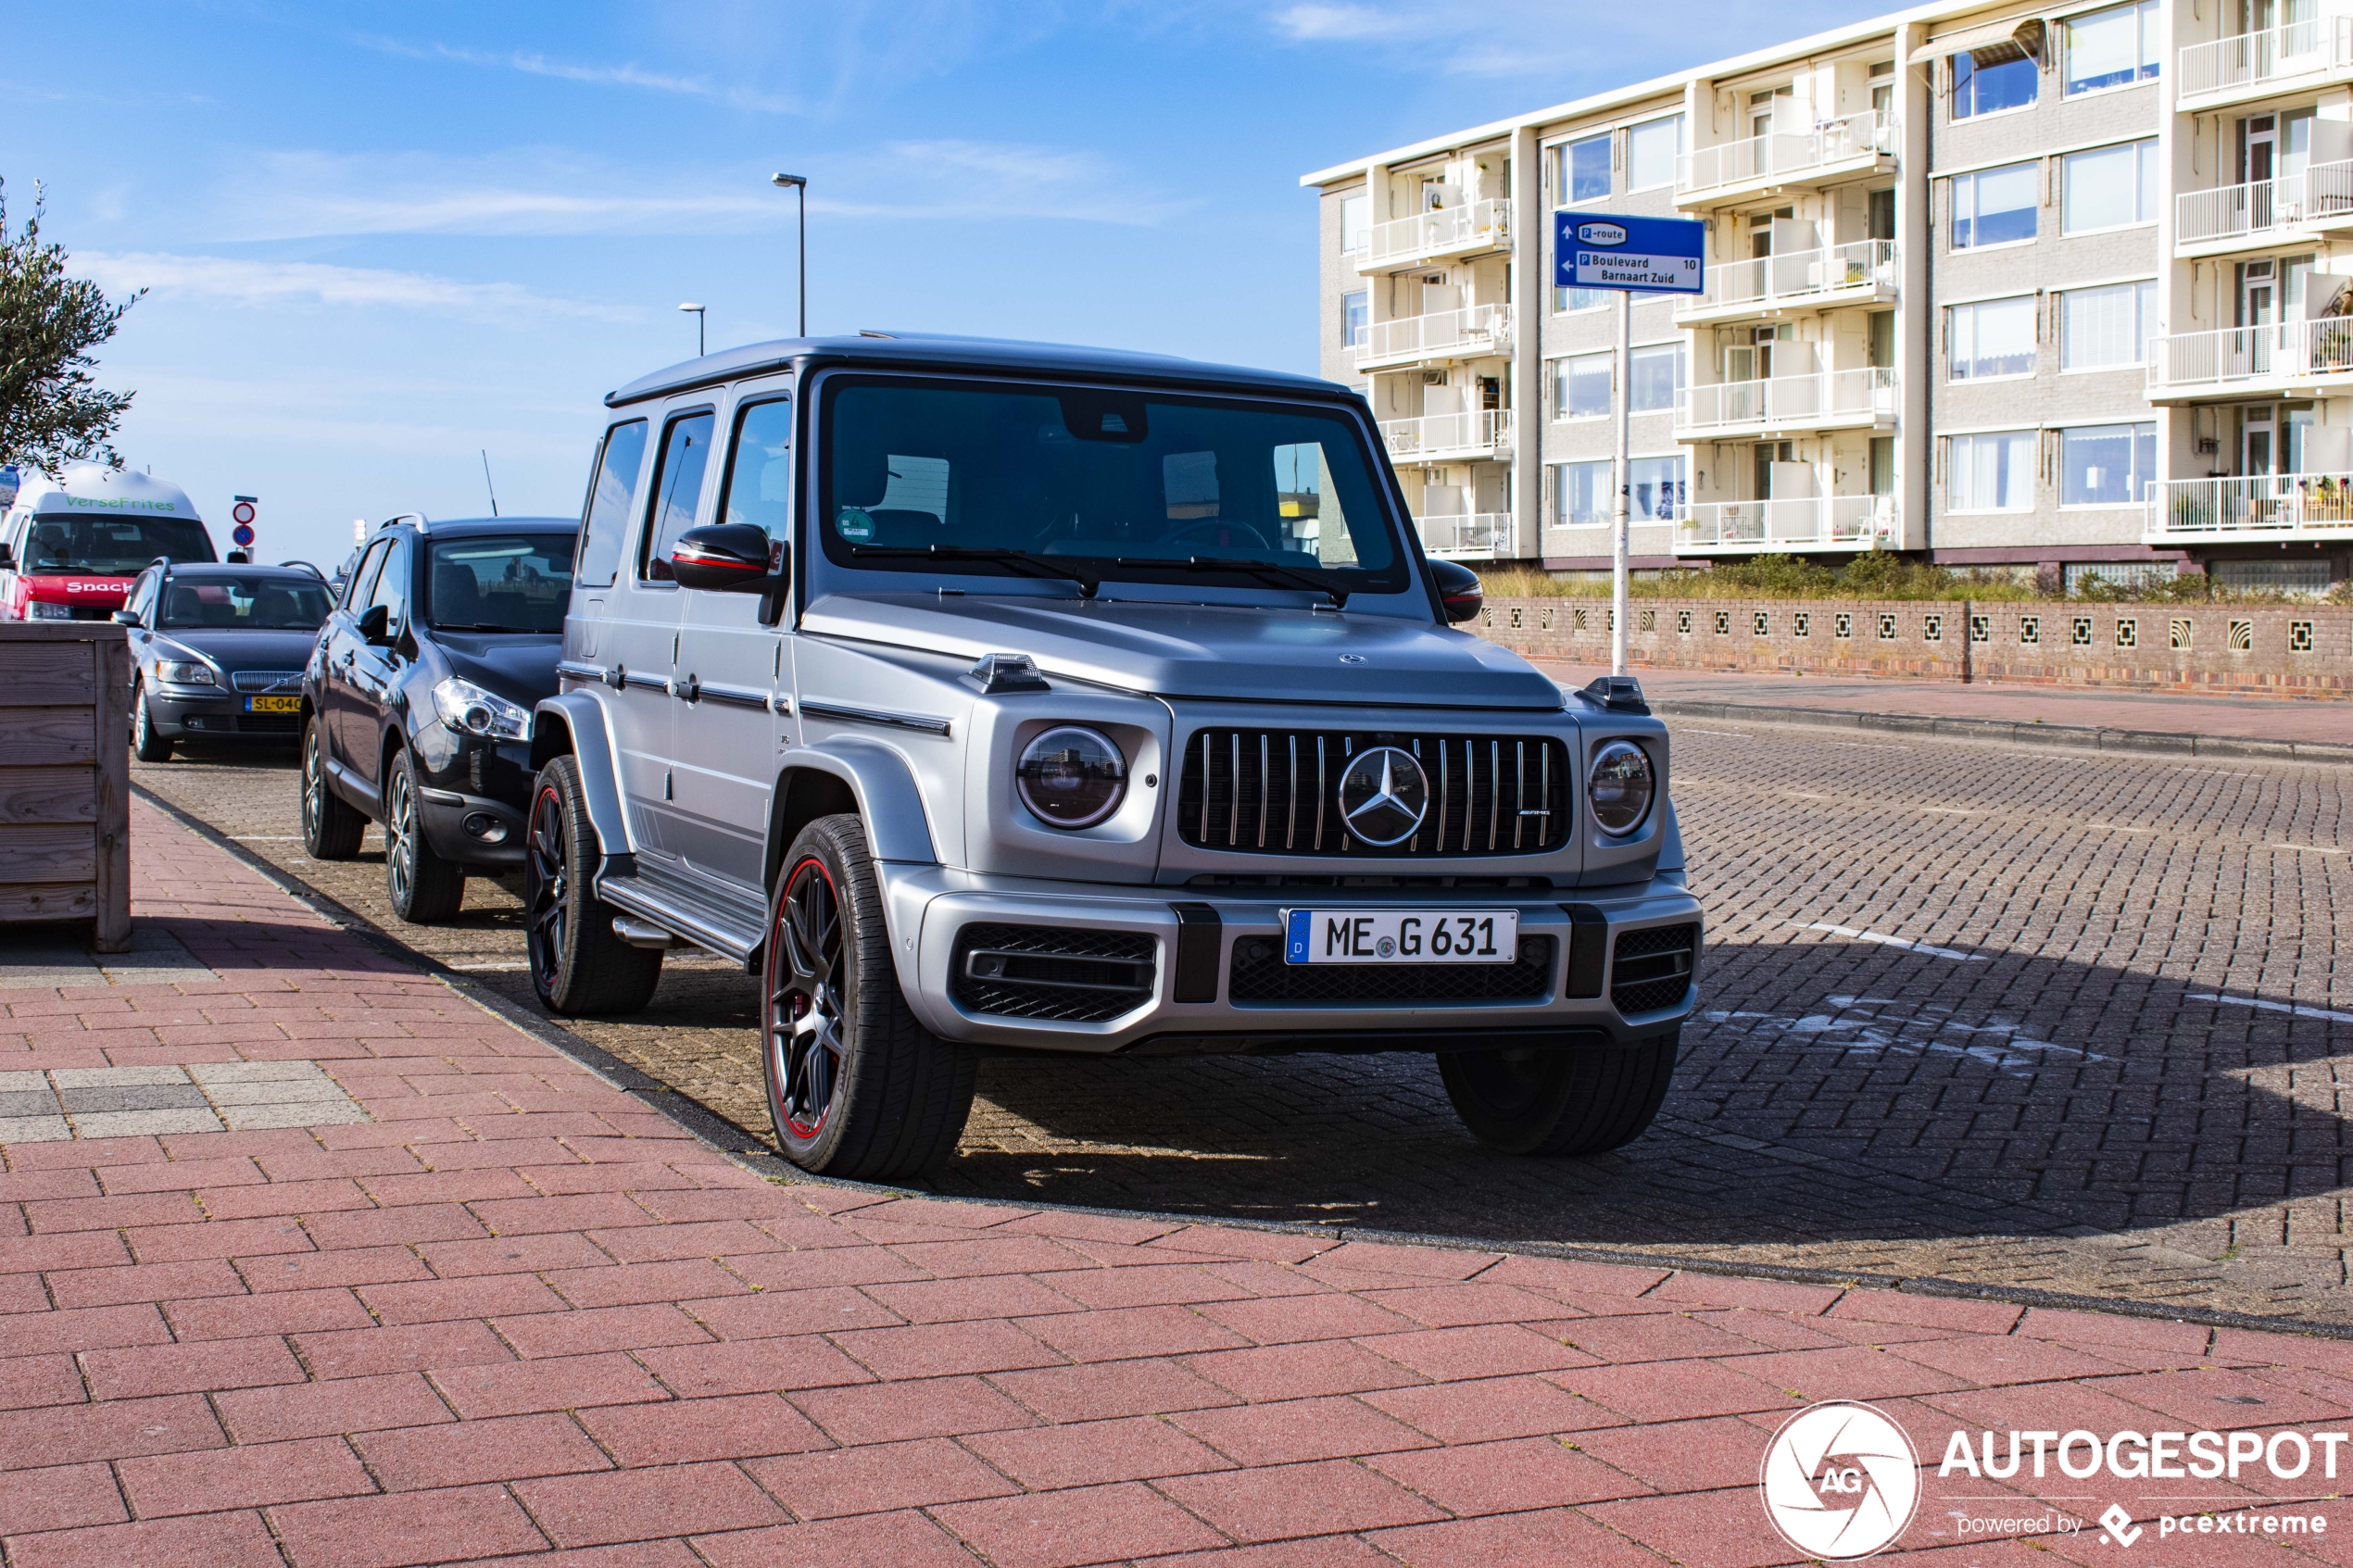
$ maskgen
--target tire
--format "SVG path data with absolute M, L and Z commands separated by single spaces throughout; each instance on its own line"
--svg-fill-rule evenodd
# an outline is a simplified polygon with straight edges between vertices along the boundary
M 644 1009 L 658 985 L 663 954 L 660 949 L 640 948 L 622 941 L 612 931 L 613 909 L 590 890 L 602 848 L 587 811 L 576 760 L 566 755 L 550 760 L 538 774 L 526 834 L 523 873 L 526 949 L 534 989 L 543 1008 L 559 1016 L 630 1013 Z
M 863 825 L 853 814 L 818 818 L 800 832 L 782 863 L 774 892 L 764 961 L 763 1074 L 779 1148 L 788 1160 L 812 1173 L 868 1182 L 918 1179 L 937 1174 L 951 1157 L 969 1114 L 978 1058 L 974 1049 L 935 1037 L 915 1020 L 899 985 L 878 884 Z
M 321 719 L 314 713 L 305 727 L 301 760 L 301 827 L 306 852 L 313 859 L 324 861 L 346 861 L 357 857 L 369 822 L 367 816 L 334 794 L 326 774 L 325 744 Z
M 394 912 L 404 922 L 418 924 L 440 923 L 455 916 L 463 900 L 466 878 L 463 869 L 436 852 L 426 838 L 421 809 L 421 788 L 416 780 L 411 754 L 405 747 L 395 753 L 385 794 L 385 862 L 387 891 Z
M 1618 1148 L 1640 1136 L 1655 1119 L 1671 1082 L 1680 1041 L 1680 1032 L 1623 1047 L 1536 1051 L 1485 1050 L 1441 1053 L 1438 1059 L 1443 1084 L 1461 1121 L 1480 1142 L 1506 1153 L 1554 1157 L 1592 1155 Z
M 143 684 L 134 689 L 132 702 L 132 747 L 137 759 L 143 762 L 158 763 L 170 760 L 173 754 L 175 741 L 155 731 L 145 691 Z

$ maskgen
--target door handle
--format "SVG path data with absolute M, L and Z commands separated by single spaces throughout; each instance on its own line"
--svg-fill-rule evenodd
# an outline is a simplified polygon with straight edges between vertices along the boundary
M 347 648 L 343 652 L 342 662 L 347 667 L 354 665 L 356 658 L 356 649 Z

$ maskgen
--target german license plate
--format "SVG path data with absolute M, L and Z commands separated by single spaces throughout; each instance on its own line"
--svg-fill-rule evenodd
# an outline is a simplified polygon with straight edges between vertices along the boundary
M 246 699 L 245 711 L 253 713 L 299 713 L 301 698 L 297 696 L 251 696 Z
M 1285 961 L 1290 964 L 1507 963 L 1517 961 L 1516 910 L 1312 909 L 1297 909 L 1281 911 L 1285 932 Z

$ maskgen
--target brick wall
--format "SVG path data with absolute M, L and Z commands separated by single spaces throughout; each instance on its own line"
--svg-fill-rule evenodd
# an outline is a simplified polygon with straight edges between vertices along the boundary
M 1658 668 L 1859 676 L 1905 676 L 2295 697 L 2353 697 L 2353 610 L 2338 608 L 2228 607 L 1950 601 L 1730 600 L 1636 599 L 1628 638 L 1630 664 Z M 1472 629 L 1529 658 L 1606 665 L 1612 612 L 1606 599 L 1490 599 Z

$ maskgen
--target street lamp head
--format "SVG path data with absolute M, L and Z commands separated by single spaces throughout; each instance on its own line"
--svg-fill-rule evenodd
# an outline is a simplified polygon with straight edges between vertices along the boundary
M 705 305 L 695 303 L 682 303 L 676 307 L 683 312 L 689 312 L 699 313 L 705 310 Z
M 779 187 L 787 188 L 806 186 L 807 181 L 805 177 L 779 172 L 772 175 L 772 183 Z

